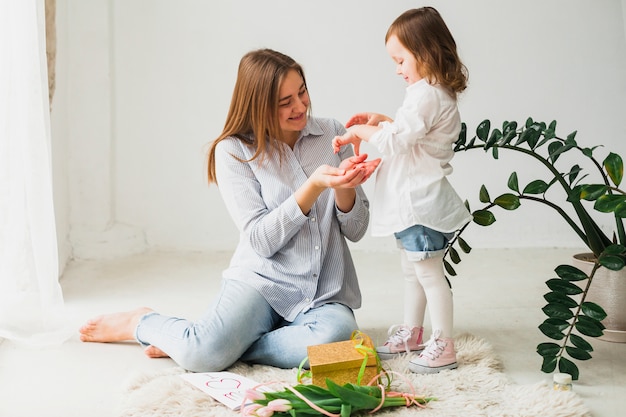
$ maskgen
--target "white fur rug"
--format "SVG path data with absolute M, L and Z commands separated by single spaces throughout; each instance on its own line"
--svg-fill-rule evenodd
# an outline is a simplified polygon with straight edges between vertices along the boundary
M 450 417 L 454 416 L 473 417 L 535 417 L 539 416 L 562 417 L 589 417 L 590 413 L 580 397 L 574 392 L 556 392 L 545 382 L 528 385 L 516 385 L 501 371 L 502 365 L 487 342 L 469 334 L 460 334 L 455 340 L 459 368 L 432 375 L 420 375 L 411 373 L 407 368 L 407 360 L 402 358 L 384 362 L 385 369 L 403 373 L 411 380 L 418 394 L 437 397 L 438 401 L 432 401 L 423 409 L 412 407 L 408 409 L 404 407 L 384 409 L 374 415 L 397 416 Z M 198 417 L 217 416 L 231 417 L 239 415 L 213 399 L 181 378 L 178 374 L 185 373 L 181 368 L 172 368 L 153 374 L 134 375 L 127 383 L 119 417 L 166 417 L 171 416 Z M 238 362 L 228 370 L 245 376 L 259 382 L 283 381 L 296 384 L 297 369 L 285 370 L 261 365 L 249 366 Z M 397 377 L 392 387 L 396 389 L 405 389 Z

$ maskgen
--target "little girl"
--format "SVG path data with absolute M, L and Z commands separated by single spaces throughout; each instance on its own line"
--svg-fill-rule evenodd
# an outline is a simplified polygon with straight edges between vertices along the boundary
M 457 94 L 465 90 L 467 81 L 466 70 L 457 53 L 455 42 L 440 14 L 430 6 L 406 11 L 391 24 L 385 39 L 387 52 L 396 64 L 396 72 L 404 78 L 408 85 L 403 103 L 393 119 L 377 113 L 360 113 L 352 116 L 346 125 L 348 132 L 333 139 L 335 153 L 344 145 L 353 144 L 358 155 L 361 141 L 365 141 L 376 147 L 384 157 L 378 169 L 372 209 L 372 236 L 395 236 L 400 252 L 405 285 L 404 298 L 404 323 L 390 327 L 389 340 L 382 346 L 376 348 L 381 359 L 389 359 L 399 354 L 422 352 L 409 361 L 409 370 L 418 373 L 433 373 L 457 367 L 453 336 L 453 312 L 452 293 L 444 274 L 443 261 L 444 251 L 455 231 L 471 220 L 471 215 L 446 178 L 453 171 L 450 162 L 454 154 L 453 144 L 458 137 L 461 125 L 457 104 Z M 422 343 L 424 317 L 427 301 L 432 327 L 432 337 L 426 344 Z

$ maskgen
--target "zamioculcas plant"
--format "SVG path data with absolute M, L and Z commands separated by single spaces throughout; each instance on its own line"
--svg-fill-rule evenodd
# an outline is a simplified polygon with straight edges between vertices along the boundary
M 606 314 L 601 306 L 586 299 L 597 270 L 604 268 L 615 271 L 622 269 L 626 262 L 626 237 L 623 220 L 626 216 L 626 193 L 619 188 L 623 174 L 623 160 L 618 154 L 608 153 L 601 164 L 594 154 L 598 147 L 583 147 L 575 141 L 576 131 L 563 138 L 556 135 L 556 120 L 548 124 L 528 118 L 524 124 L 506 120 L 500 128 L 491 129 L 491 120 L 485 120 L 476 127 L 476 134 L 469 139 L 465 123 L 454 148 L 457 152 L 481 149 L 498 160 L 500 152 L 511 151 L 525 155 L 543 165 L 546 170 L 545 177 L 528 181 L 521 188 L 517 172 L 512 172 L 508 178 L 508 191 L 493 199 L 484 184 L 480 189 L 479 200 L 485 206 L 473 211 L 473 223 L 487 227 L 496 221 L 492 209 L 516 210 L 523 202 L 538 203 L 557 212 L 593 254 L 594 266 L 589 274 L 571 265 L 561 265 L 555 268 L 556 276 L 545 281 L 549 291 L 544 296 L 547 303 L 542 309 L 548 318 L 538 326 L 540 331 L 555 342 L 539 343 L 536 351 L 543 357 L 542 372 L 551 373 L 558 367 L 559 371 L 570 374 L 575 381 L 579 376 L 578 366 L 571 360 L 590 360 L 593 348 L 586 338 L 602 336 Z M 459 249 L 468 254 L 472 248 L 460 237 L 469 224 L 457 232 L 447 250 L 444 262 L 448 275 L 456 275 L 453 265 L 460 262 Z M 615 226 L 611 236 L 607 236 L 591 215 L 612 217 Z M 591 178 L 579 164 L 567 165 L 573 158 L 580 158 L 591 165 Z

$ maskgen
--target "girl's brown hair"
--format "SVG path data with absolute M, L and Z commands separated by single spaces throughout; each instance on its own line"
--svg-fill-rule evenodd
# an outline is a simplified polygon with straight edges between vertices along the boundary
M 223 130 L 219 137 L 213 141 L 208 154 L 208 183 L 217 183 L 215 164 L 215 150 L 218 143 L 229 136 L 235 137 L 255 149 L 255 153 L 249 161 L 260 158 L 261 162 L 267 156 L 271 150 L 277 150 L 282 156 L 283 146 L 277 142 L 283 141 L 283 134 L 278 117 L 279 92 L 283 80 L 289 71 L 294 70 L 301 76 L 306 88 L 306 81 L 302 67 L 290 57 L 279 52 L 269 49 L 259 49 L 248 53 L 242 57 L 239 65 L 238 72 L 229 110 Z
M 438 11 L 430 6 L 421 8 L 408 10 L 399 16 L 390 26 L 385 37 L 385 43 L 393 34 L 397 37 L 401 44 L 413 54 L 418 62 L 420 74 L 431 84 L 439 83 L 448 90 L 451 95 L 455 95 L 466 89 L 468 76 L 467 69 L 458 56 L 455 40 Z

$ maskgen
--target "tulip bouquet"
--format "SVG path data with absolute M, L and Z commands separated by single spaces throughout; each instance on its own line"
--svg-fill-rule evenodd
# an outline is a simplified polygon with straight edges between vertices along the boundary
M 359 411 L 367 411 L 373 413 L 384 408 L 402 406 L 409 407 L 413 405 L 421 407 L 436 398 L 419 396 L 412 393 L 408 393 L 389 391 L 383 385 L 371 386 L 365 386 L 349 383 L 339 385 L 326 378 L 327 389 L 314 385 L 299 384 L 294 386 L 285 385 L 283 391 L 270 392 L 253 389 L 246 392 L 245 402 L 253 402 L 241 408 L 242 414 L 248 416 L 269 417 L 275 414 L 294 417 L 316 415 L 322 414 L 331 417 L 348 417 Z

